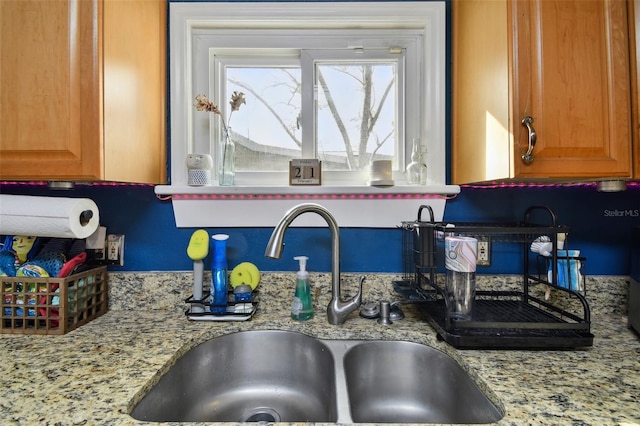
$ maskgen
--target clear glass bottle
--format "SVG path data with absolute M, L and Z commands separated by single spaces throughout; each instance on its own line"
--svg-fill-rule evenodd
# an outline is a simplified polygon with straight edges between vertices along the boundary
M 235 170 L 235 144 L 232 139 L 232 131 L 230 127 L 227 127 L 223 132 L 223 139 L 220 144 L 219 169 L 219 186 L 234 186 Z
M 406 169 L 406 173 L 407 183 L 413 185 L 426 185 L 427 167 L 423 157 L 421 142 L 419 138 L 414 138 L 412 141 L 412 149 L 411 160 Z

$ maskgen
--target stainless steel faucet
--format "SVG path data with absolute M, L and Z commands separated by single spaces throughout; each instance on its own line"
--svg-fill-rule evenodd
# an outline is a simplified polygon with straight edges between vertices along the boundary
M 364 280 L 364 276 L 360 278 L 359 289 L 357 294 L 352 298 L 346 301 L 341 301 L 340 264 L 340 243 L 339 228 L 335 219 L 327 209 L 320 205 L 312 203 L 306 203 L 295 206 L 287 211 L 283 217 L 274 229 L 267 245 L 265 252 L 265 256 L 271 258 L 280 259 L 283 247 L 283 239 L 286 231 L 295 218 L 304 213 L 310 212 L 318 214 L 327 222 L 332 235 L 332 298 L 327 309 L 327 314 L 328 322 L 333 325 L 343 324 L 349 314 L 355 310 L 360 306 L 362 299 L 362 288 Z

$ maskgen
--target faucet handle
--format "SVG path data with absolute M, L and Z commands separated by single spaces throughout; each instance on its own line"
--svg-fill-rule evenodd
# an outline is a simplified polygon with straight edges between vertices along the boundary
M 344 301 L 341 299 L 339 291 L 334 291 L 333 295 L 328 307 L 327 313 L 328 319 L 330 324 L 338 325 L 343 323 L 349 314 L 359 308 L 362 302 L 362 292 L 363 284 L 365 280 L 365 276 L 361 276 L 359 282 L 359 289 L 356 295 L 349 299 Z
M 362 275 L 359 279 L 359 288 L 357 294 L 349 301 L 357 304 L 354 309 L 359 307 L 361 305 L 362 301 L 362 295 L 363 285 L 366 279 L 366 276 Z

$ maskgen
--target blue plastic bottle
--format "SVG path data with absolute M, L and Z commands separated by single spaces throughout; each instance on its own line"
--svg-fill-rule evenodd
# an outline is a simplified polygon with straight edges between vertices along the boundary
M 225 314 L 227 310 L 227 299 L 228 283 L 226 249 L 229 236 L 225 234 L 216 234 L 212 236 L 214 247 L 212 270 L 211 301 L 212 306 L 210 308 L 211 312 L 217 314 Z

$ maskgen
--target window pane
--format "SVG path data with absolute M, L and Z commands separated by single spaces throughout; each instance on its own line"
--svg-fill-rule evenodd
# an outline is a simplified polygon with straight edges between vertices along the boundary
M 317 148 L 318 156 L 323 162 L 323 170 L 364 170 L 370 163 L 371 159 L 393 159 L 396 151 L 397 132 L 396 127 L 397 82 L 395 62 L 381 63 L 329 63 L 323 62 L 316 65 L 316 76 L 317 104 L 316 108 L 317 126 Z
M 301 130 L 299 120 L 301 100 L 300 91 L 301 72 L 299 67 L 226 67 L 227 83 L 226 92 L 229 96 L 234 91 L 244 92 L 246 104 L 232 114 L 230 122 L 236 145 L 236 171 L 287 171 L 290 158 L 301 158 Z

